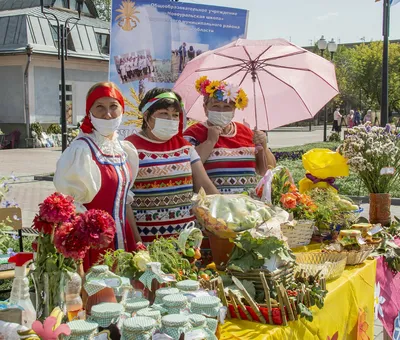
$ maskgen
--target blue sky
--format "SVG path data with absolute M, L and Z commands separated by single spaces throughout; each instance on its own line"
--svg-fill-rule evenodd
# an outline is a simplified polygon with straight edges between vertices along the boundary
M 284 38 L 302 46 L 308 46 L 312 40 L 318 40 L 322 34 L 328 39 L 333 38 L 341 43 L 352 42 L 360 42 L 364 36 L 366 41 L 382 39 L 382 2 L 376 3 L 372 0 L 185 0 L 181 2 L 197 3 L 246 9 L 250 11 L 248 31 L 248 39 L 255 39 Z M 391 30 L 390 39 L 400 39 L 400 4 L 391 7 Z

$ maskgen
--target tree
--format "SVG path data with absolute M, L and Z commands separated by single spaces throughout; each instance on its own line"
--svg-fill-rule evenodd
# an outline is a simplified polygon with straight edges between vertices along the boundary
M 348 102 L 359 102 L 360 89 L 365 106 L 372 109 L 379 110 L 381 101 L 382 77 L 382 58 L 383 42 L 370 42 L 372 43 L 358 45 L 353 48 L 342 48 L 339 54 L 335 58 L 337 77 L 342 99 Z M 400 44 L 389 44 L 389 108 L 390 112 L 400 109 Z
M 93 0 L 93 2 L 97 10 L 100 19 L 110 22 L 111 20 L 111 16 L 112 10 L 111 8 L 112 0 Z

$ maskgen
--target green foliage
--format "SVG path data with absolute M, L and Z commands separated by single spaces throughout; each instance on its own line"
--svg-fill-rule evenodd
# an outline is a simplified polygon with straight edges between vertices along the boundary
M 273 152 L 286 152 L 301 151 L 305 153 L 306 152 L 312 149 L 317 148 L 336 149 L 340 144 L 340 142 L 320 142 L 316 143 L 311 143 L 303 145 L 297 146 L 279 148 L 273 149 Z
M 329 142 L 340 142 L 341 138 L 340 139 L 340 134 L 336 132 L 333 132 L 329 137 Z
M 31 124 L 31 131 L 35 132 L 37 136 L 35 137 L 40 138 L 41 138 L 41 137 L 43 130 L 41 124 L 37 122 Z
M 360 100 L 360 90 L 363 103 L 363 107 L 367 107 L 373 109 L 379 109 L 381 97 L 382 67 L 382 57 L 383 43 L 380 41 L 362 44 L 352 48 L 339 47 L 338 51 L 335 55 L 336 72 L 338 81 L 339 88 L 341 93 L 339 97 L 343 100 L 349 102 L 355 107 L 359 106 Z M 398 71 L 400 68 L 400 44 L 389 44 L 389 106 L 391 112 L 400 108 L 400 75 Z
M 235 245 L 230 256 L 228 263 L 228 268 L 245 272 L 253 269 L 257 269 L 263 266 L 266 258 L 268 259 L 275 255 L 280 259 L 287 262 L 294 261 L 295 257 L 291 251 L 287 249 L 283 241 L 279 240 L 275 237 L 261 238 L 254 238 L 249 231 L 239 234 L 234 241 Z
M 110 22 L 111 20 L 111 6 L 112 0 L 93 0 L 93 2 L 95 6 L 98 13 L 100 19 Z
M 49 134 L 61 134 L 62 132 L 60 124 L 52 123 L 54 124 L 52 124 L 48 127 L 47 132 Z

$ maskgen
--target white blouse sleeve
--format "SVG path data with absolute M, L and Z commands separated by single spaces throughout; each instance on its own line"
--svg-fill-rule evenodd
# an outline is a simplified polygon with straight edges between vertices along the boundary
M 79 205 L 90 203 L 97 194 L 101 186 L 101 176 L 100 171 L 96 163 L 93 161 L 91 152 L 88 145 L 83 141 L 78 141 L 73 142 L 64 152 L 57 163 L 56 171 L 54 177 L 54 184 L 58 192 L 72 196 L 77 204 L 77 209 L 81 211 L 82 206 Z
M 139 169 L 139 161 L 138 154 L 137 150 L 133 144 L 128 141 L 122 141 L 121 144 L 128 157 L 128 161 L 131 167 L 133 176 L 133 179 L 131 187 L 132 189 L 133 185 L 133 184 L 137 176 Z M 132 204 L 133 200 L 134 194 L 131 189 L 130 191 L 129 189 L 127 200 L 127 204 Z

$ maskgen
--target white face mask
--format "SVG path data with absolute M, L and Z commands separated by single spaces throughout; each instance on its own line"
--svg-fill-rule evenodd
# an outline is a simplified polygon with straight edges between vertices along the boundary
M 227 126 L 232 120 L 234 116 L 234 112 L 235 111 L 227 112 L 208 111 L 208 121 L 212 124 L 223 128 Z
M 157 118 L 155 118 L 155 123 L 154 127 L 151 131 L 157 138 L 161 140 L 166 141 L 170 139 L 177 134 L 178 134 L 179 128 L 179 120 L 172 120 Z
M 122 121 L 122 113 L 119 117 L 112 119 L 106 120 L 108 119 L 101 119 L 94 117 L 92 113 L 90 113 L 91 117 L 91 121 L 93 125 L 97 132 L 106 137 L 112 135 L 119 127 Z

